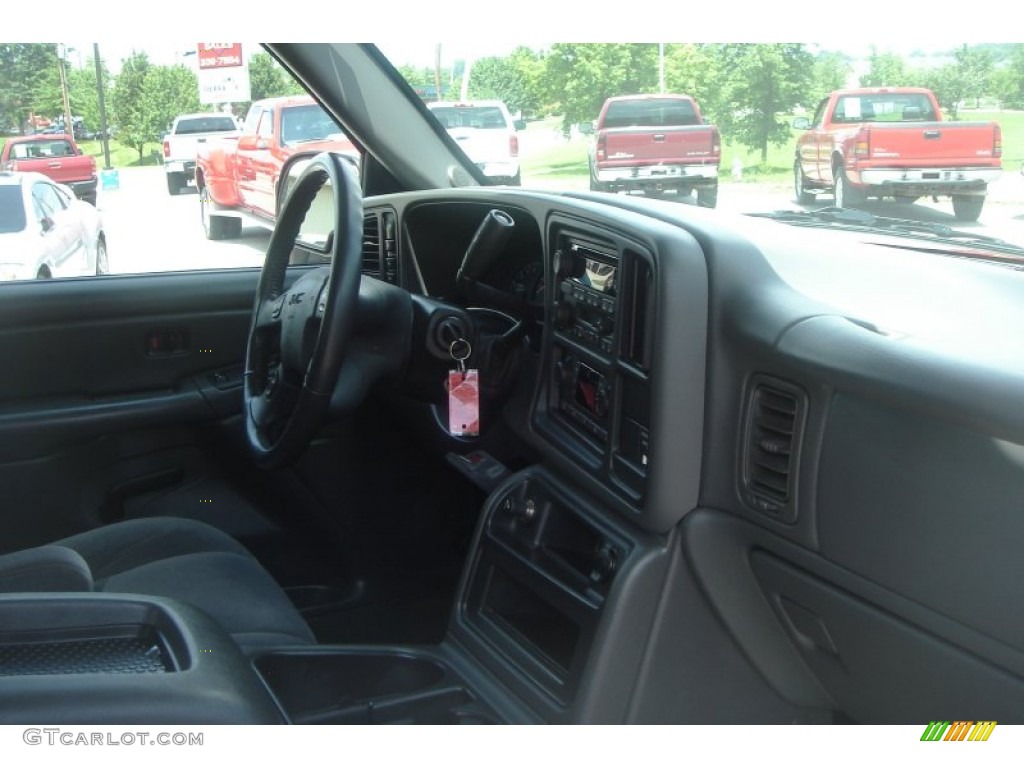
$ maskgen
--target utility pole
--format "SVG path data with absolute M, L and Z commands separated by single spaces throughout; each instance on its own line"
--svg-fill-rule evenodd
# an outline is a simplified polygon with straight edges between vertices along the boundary
M 74 130 L 74 126 L 71 113 L 68 87 L 66 75 L 66 66 L 65 57 L 67 50 L 63 44 L 57 43 L 56 47 L 64 114 L 64 125 L 65 133 L 73 137 Z
M 100 126 L 100 133 L 104 156 L 104 170 L 111 170 L 108 130 L 105 107 L 104 91 L 103 86 L 103 70 L 99 53 L 98 43 L 94 43 L 93 47 L 97 86 L 98 103 Z
M 442 99 L 441 84 L 441 45 L 439 42 L 436 47 L 435 60 L 435 101 L 439 101 Z
M 666 93 L 665 84 L 665 66 L 664 43 L 659 43 L 659 93 Z

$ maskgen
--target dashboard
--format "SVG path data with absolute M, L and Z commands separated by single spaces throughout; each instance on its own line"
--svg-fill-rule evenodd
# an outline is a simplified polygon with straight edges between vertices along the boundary
M 395 279 L 412 292 L 496 308 L 530 326 L 529 357 L 501 414 L 518 450 L 549 479 L 528 481 L 565 507 L 579 506 L 580 521 L 559 523 L 590 549 L 611 547 L 634 562 L 587 609 L 565 626 L 590 643 L 598 627 L 633 615 L 623 595 L 633 594 L 652 558 L 682 558 L 661 572 L 666 644 L 661 650 L 656 629 L 645 653 L 666 654 L 652 669 L 695 675 L 673 642 L 698 650 L 709 636 L 736 647 L 784 701 L 876 722 L 928 719 L 935 700 L 977 705 L 986 717 L 1024 717 L 1024 636 L 1017 613 L 1005 611 L 1024 568 L 1006 545 L 1022 534 L 1014 500 L 1024 491 L 1022 402 L 1024 350 L 996 326 L 1024 319 L 1024 277 L 1011 270 L 910 250 L 859 235 L 802 231 L 769 222 L 618 196 L 493 190 L 455 190 L 376 197 L 369 209 L 394 215 Z M 456 277 L 483 218 L 495 208 L 515 222 L 470 297 Z M 544 649 L 561 676 L 548 693 L 569 702 L 568 688 L 587 685 L 571 650 L 550 645 Z M 651 709 L 632 713 L 639 721 L 658 721 L 657 702 L 674 702 L 670 673 L 637 678 Z M 503 522 L 474 569 L 496 568 L 501 548 L 530 548 Z M 708 636 L 689 645 L 677 633 L 693 619 L 698 591 L 710 607 Z M 473 590 L 470 609 L 515 620 L 506 602 Z M 621 636 L 593 651 L 625 658 Z M 988 664 L 983 688 L 973 685 L 977 658 Z M 673 713 L 675 721 L 704 720 L 702 712 Z M 972 518 L 970 546 L 955 533 Z M 719 705 L 743 717 L 737 701 L 720 699 Z M 705 703 L 722 695 L 706 688 Z M 936 695 L 937 669 L 945 681 Z

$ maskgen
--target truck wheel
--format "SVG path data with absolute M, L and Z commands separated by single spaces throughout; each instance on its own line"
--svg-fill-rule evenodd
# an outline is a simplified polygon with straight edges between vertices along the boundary
M 697 207 L 715 208 L 717 204 L 718 194 L 718 185 L 716 184 L 713 186 L 697 188 Z
M 233 217 L 222 217 L 212 215 L 208 201 L 208 194 L 205 189 L 201 189 L 199 193 L 202 223 L 207 239 L 212 240 L 220 240 L 236 238 L 241 234 L 241 219 Z
M 816 197 L 816 193 L 809 191 L 805 188 L 805 179 L 799 161 L 795 161 L 794 166 L 794 185 L 796 201 L 800 204 L 805 205 L 814 204 Z
M 168 173 L 166 176 L 167 188 L 170 195 L 178 195 L 182 188 L 185 184 L 183 175 L 179 173 Z
M 835 205 L 839 208 L 843 208 L 854 207 L 863 204 L 867 199 L 866 193 L 854 187 L 850 183 L 845 173 L 844 169 L 840 166 L 836 166 L 834 170 L 834 187 Z
M 976 221 L 979 217 L 984 205 L 985 199 L 984 195 L 952 195 L 952 202 L 955 218 L 961 221 Z

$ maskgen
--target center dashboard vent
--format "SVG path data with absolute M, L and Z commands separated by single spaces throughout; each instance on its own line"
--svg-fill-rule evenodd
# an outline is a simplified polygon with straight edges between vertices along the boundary
M 781 381 L 762 377 L 755 380 L 749 392 L 743 434 L 743 455 L 741 461 L 741 492 L 745 503 L 757 511 L 788 523 L 794 522 L 797 514 L 796 498 L 800 448 L 806 411 L 806 395 L 794 386 Z
M 390 211 L 374 211 L 364 214 L 364 220 L 362 242 L 362 273 L 393 284 L 397 283 L 397 248 L 395 214 Z

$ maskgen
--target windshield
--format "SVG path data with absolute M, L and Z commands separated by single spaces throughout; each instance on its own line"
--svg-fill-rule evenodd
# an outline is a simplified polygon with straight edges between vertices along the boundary
M 875 217 L 937 225 L 1022 246 L 1024 238 L 1024 44 L 944 43 L 922 36 L 899 44 L 882 42 L 645 43 L 514 43 L 508 33 L 470 42 L 440 33 L 441 42 L 381 39 L 376 46 L 408 85 L 449 152 L 460 158 L 463 172 L 430 176 L 436 186 L 493 185 L 605 195 L 740 214 L 806 212 L 835 207 L 865 211 Z M 262 263 L 278 202 L 277 175 L 287 158 L 325 140 L 358 161 L 360 152 L 318 103 L 303 103 L 309 92 L 258 43 L 244 42 L 213 50 L 208 43 L 128 43 L 113 34 L 98 43 L 0 43 L 5 77 L 0 102 L 0 143 L 16 138 L 2 159 L 9 171 L 24 160 L 70 189 L 101 212 L 113 273 L 254 267 Z M 178 133 L 230 132 L 248 116 L 240 142 L 200 141 L 195 157 L 164 157 L 164 133 L 178 118 Z M 211 233 L 200 215 L 206 168 L 225 173 L 231 186 L 211 187 L 228 213 L 247 212 Z M 372 139 L 403 144 L 412 126 L 375 114 Z M 68 141 L 45 133 L 70 122 L 84 127 L 77 146 L 96 164 L 65 162 L 73 150 Z M 424 189 L 415 169 L 397 167 L 397 188 Z M 887 226 L 887 237 L 926 239 L 916 228 Z M 814 223 L 821 228 L 843 228 L 850 222 L 835 216 Z M 965 250 L 966 238 L 942 238 L 944 248 Z M 356 87 L 335 103 L 364 97 Z M 776 217 L 779 228 L 798 224 L 792 217 Z M 866 239 L 872 228 L 860 222 L 857 235 Z M 450 168 L 457 161 L 445 157 L 433 167 Z
M 315 105 L 286 107 L 281 109 L 281 127 L 282 141 L 287 144 L 301 142 L 308 142 L 324 140 L 334 134 L 339 133 L 339 128 L 320 106 Z
M 461 128 L 494 129 L 501 130 L 509 127 L 505 118 L 500 108 L 495 106 L 490 107 L 484 106 L 479 107 L 463 106 L 436 106 L 427 104 L 433 114 L 446 129 Z
M 180 135 L 230 131 L 237 130 L 237 126 L 233 117 L 213 115 L 189 118 L 179 120 L 175 127 L 174 133 Z

